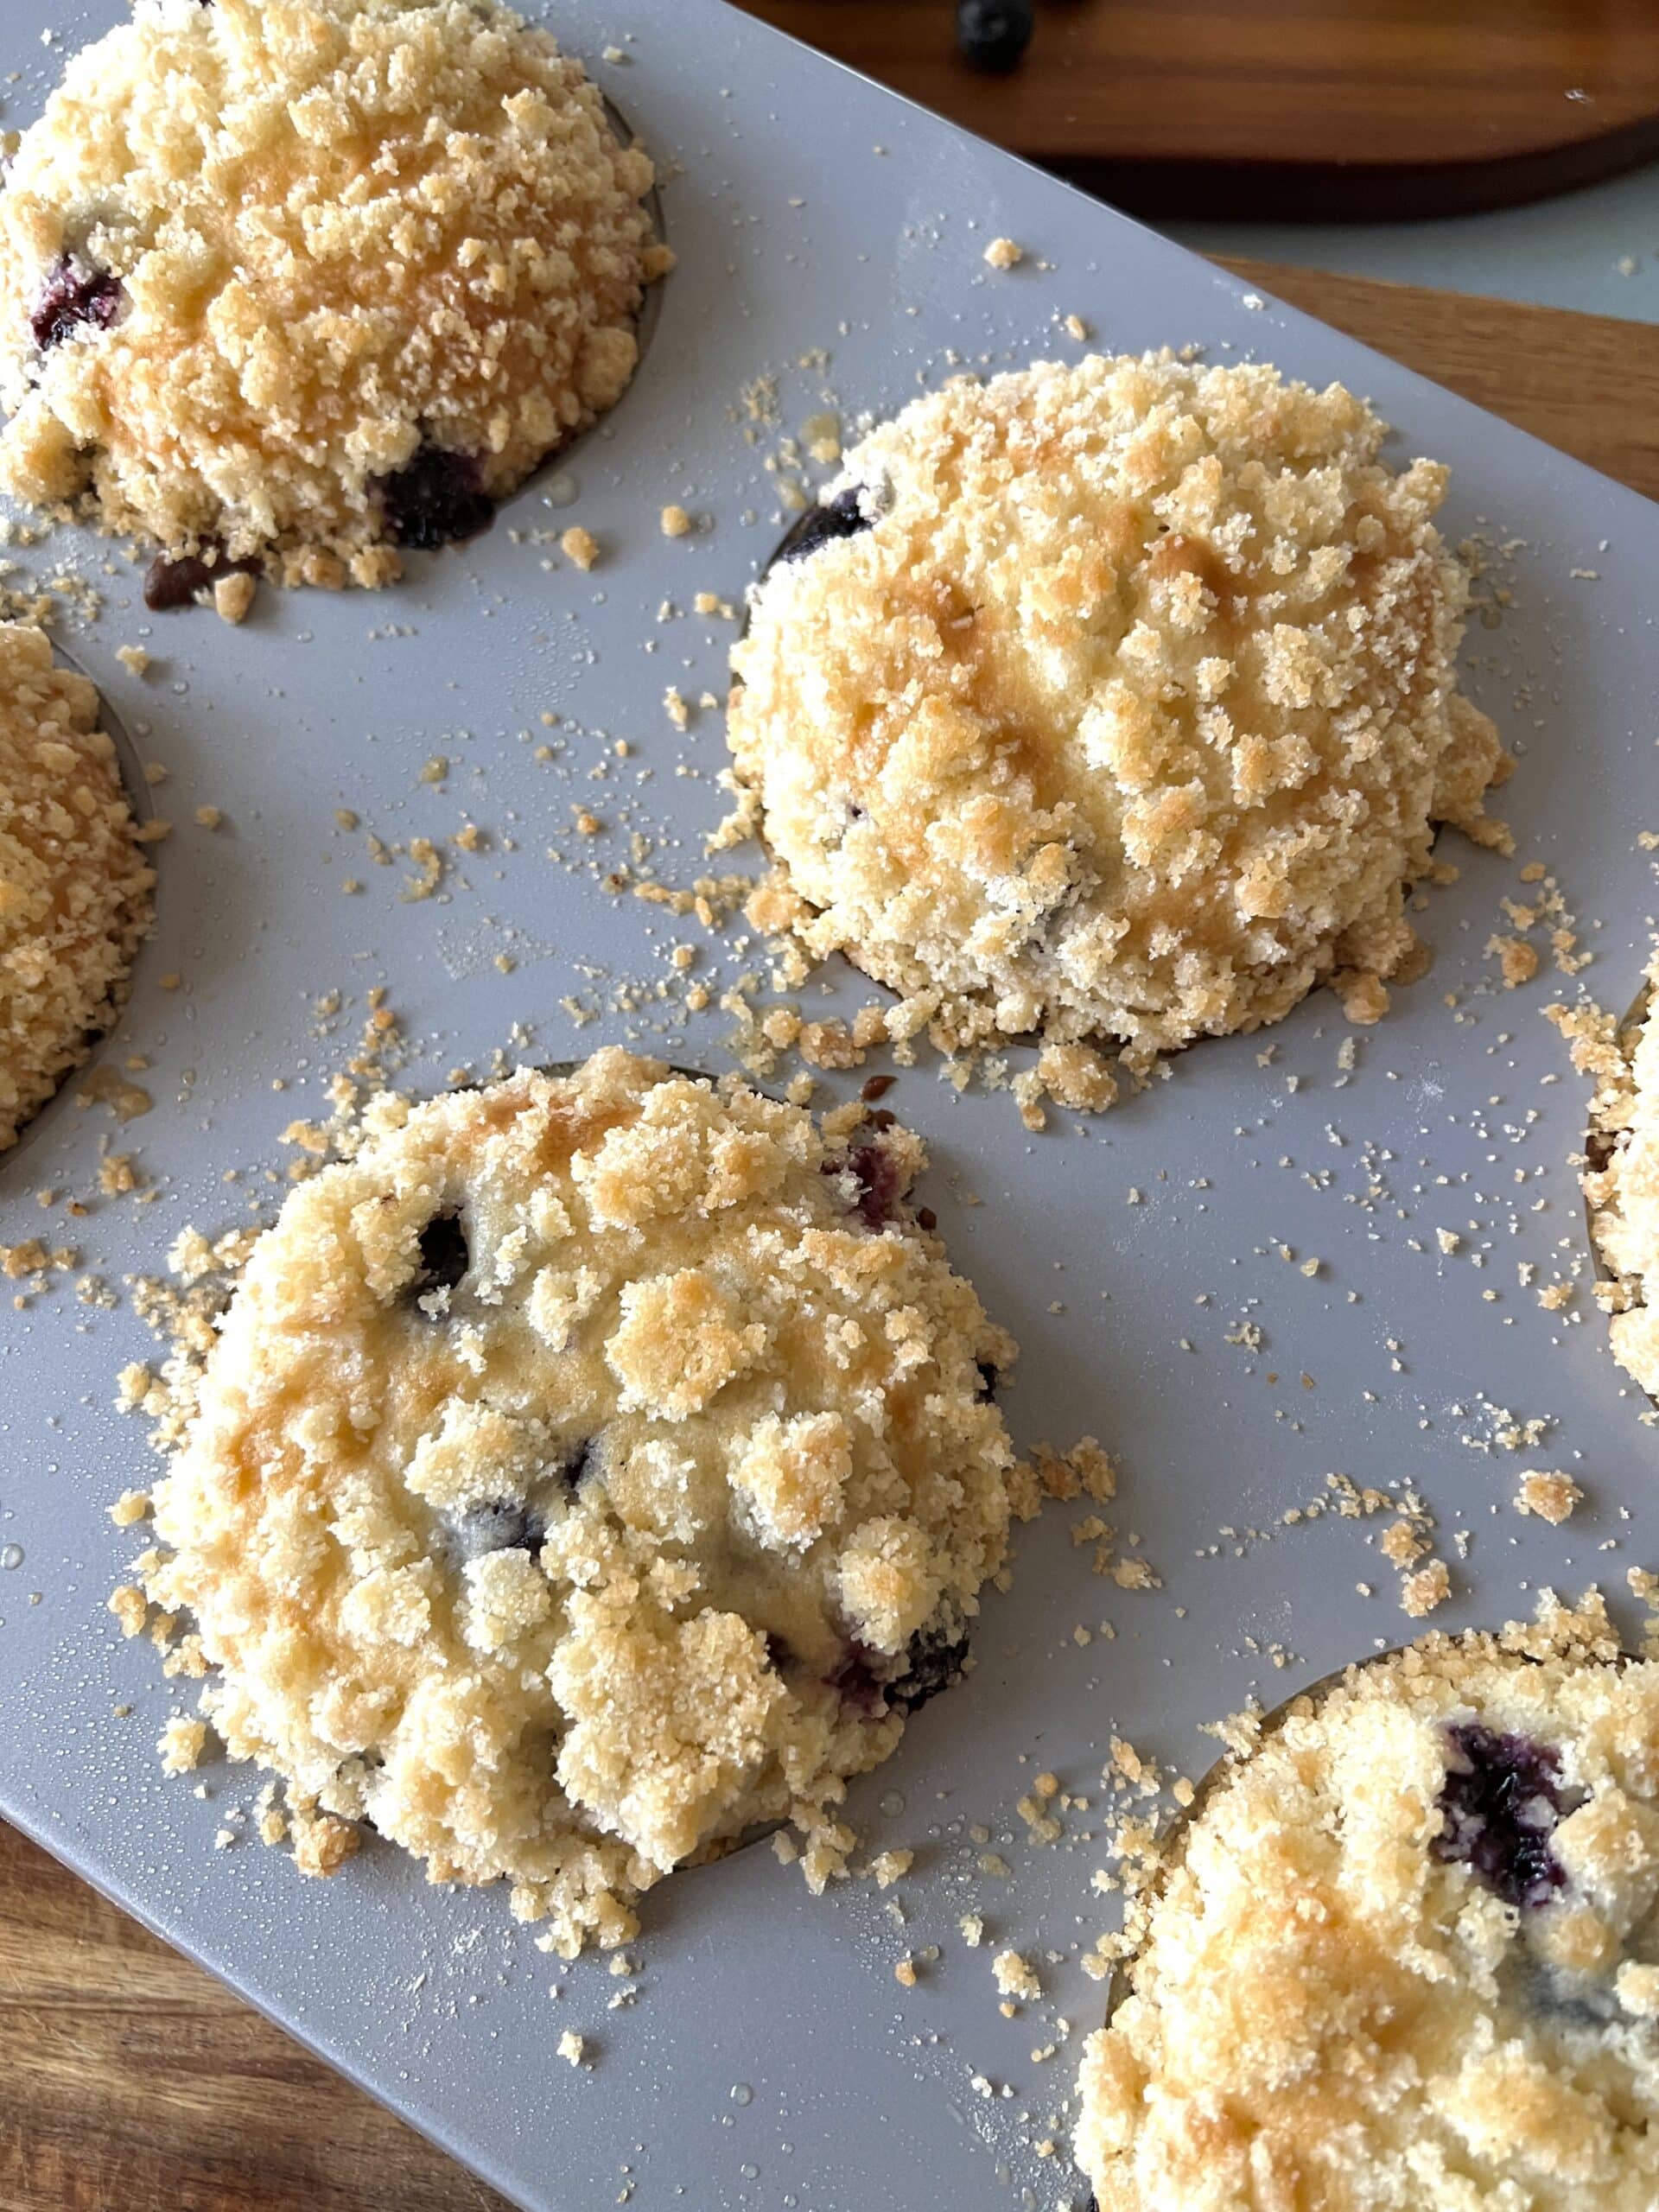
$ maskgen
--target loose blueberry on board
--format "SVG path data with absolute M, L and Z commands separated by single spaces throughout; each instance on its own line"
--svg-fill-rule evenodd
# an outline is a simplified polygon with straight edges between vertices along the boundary
M 1567 1874 L 1550 1848 L 1550 1836 L 1567 1808 L 1558 1752 L 1528 1738 L 1494 1731 L 1478 1723 L 1457 1723 L 1447 1728 L 1451 1753 L 1439 1803 L 1446 1825 L 1433 1847 L 1436 1857 L 1445 1862 L 1466 1864 L 1504 1902 L 1518 1909 L 1536 1908 L 1564 1885 Z
M 1034 0 L 958 0 L 957 13 L 957 48 L 963 60 L 978 70 L 995 73 L 1009 72 L 1018 65 L 1029 44 L 1034 28 Z
M 423 444 L 403 469 L 374 480 L 388 534 L 401 545 L 431 551 L 474 537 L 490 527 L 495 514 L 495 504 L 482 488 L 480 466 L 474 456 Z
M 841 493 L 832 500 L 808 510 L 792 526 L 777 549 L 768 567 L 773 567 L 804 559 L 827 543 L 850 538 L 873 528 L 874 518 L 865 512 L 857 486 Z
M 86 268 L 64 255 L 53 268 L 29 316 L 35 343 L 44 351 L 50 351 L 83 325 L 106 330 L 114 323 L 125 296 L 120 280 L 106 270 Z
M 419 1234 L 420 1268 L 408 1294 L 416 1301 L 438 1290 L 454 1290 L 468 1271 L 471 1256 L 464 1225 L 458 1211 L 451 1209 L 434 1215 Z

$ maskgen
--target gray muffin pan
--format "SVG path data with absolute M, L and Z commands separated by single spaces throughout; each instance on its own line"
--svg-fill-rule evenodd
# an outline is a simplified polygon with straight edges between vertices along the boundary
M 1347 1027 L 1327 995 L 1267 1035 L 1207 1043 L 1109 1116 L 1028 1135 L 1006 1095 L 956 1094 L 925 1060 L 887 1098 L 931 1142 L 930 1201 L 959 1263 L 1024 1347 L 1006 1409 L 1021 1445 L 1095 1433 L 1120 1457 L 1119 1551 L 1150 1561 L 1160 1587 L 1121 1589 L 1070 1535 L 1083 1507 L 1054 1509 L 1020 1536 L 1013 1591 L 988 1596 L 973 1675 L 916 1719 L 897 1758 L 850 1796 L 870 1848 L 913 1847 L 915 1872 L 887 1895 L 860 1883 L 815 1901 L 764 1845 L 664 1885 L 645 1904 L 633 2004 L 599 1958 L 563 1967 L 510 1920 L 502 1895 L 444 1892 L 385 1847 L 320 1885 L 251 1838 L 252 1773 L 212 1764 L 192 1783 L 161 1777 L 155 1740 L 190 1697 L 103 1609 L 143 1533 L 112 1528 L 109 1503 L 157 1471 L 139 1422 L 114 1410 L 117 1370 L 155 1348 L 129 1302 L 85 1304 L 68 1277 L 0 1325 L 0 1811 L 524 2206 L 941 2211 L 1085 2202 L 1063 2142 L 1078 2044 L 1105 2002 L 1078 1962 L 1116 1913 L 1090 1878 L 1107 1860 L 1102 1766 L 1114 1734 L 1192 1774 L 1214 1753 L 1202 1725 L 1410 1633 L 1374 1519 L 1294 1516 L 1339 1475 L 1427 1500 L 1455 1586 L 1435 1625 L 1491 1623 L 1659 1559 L 1659 1446 L 1593 1313 L 1573 1168 L 1586 1098 L 1541 1008 L 1585 987 L 1621 1008 L 1636 989 L 1656 899 L 1638 832 L 1659 823 L 1652 716 L 1659 511 L 1584 467 L 712 0 L 632 0 L 620 11 L 532 2 L 666 164 L 665 231 L 679 256 L 637 382 L 608 422 L 506 506 L 492 534 L 378 595 L 263 594 L 246 628 L 143 611 L 137 570 L 91 535 L 27 556 L 43 572 L 67 555 L 106 590 L 103 619 L 63 632 L 148 759 L 166 763 L 158 923 L 104 1066 L 143 1053 L 154 1109 L 123 1130 L 69 1089 L 0 1166 L 0 1242 L 73 1242 L 103 1283 L 153 1272 L 187 1223 L 217 1230 L 280 1196 L 281 1131 L 315 1116 L 380 984 L 416 1046 L 404 1083 L 625 1040 L 720 1071 L 730 1019 L 652 997 L 676 941 L 703 938 L 696 976 L 731 982 L 752 960 L 599 880 L 643 832 L 664 880 L 689 883 L 723 803 L 719 714 L 671 728 L 663 693 L 722 692 L 730 626 L 690 613 L 699 590 L 738 601 L 788 520 L 766 460 L 811 416 L 887 411 L 952 370 L 1079 353 L 1058 319 L 1080 315 L 1100 347 L 1193 346 L 1357 387 L 1399 428 L 1393 451 L 1452 463 L 1450 533 L 1485 541 L 1507 602 L 1469 632 L 1470 681 L 1522 759 L 1501 805 L 1517 830 L 1516 862 L 1442 843 L 1463 874 L 1422 905 L 1435 964 L 1341 1065 Z M 1484 949 L 1527 859 L 1557 875 L 1594 965 L 1503 993 Z M 8 125 L 36 113 L 65 48 L 118 19 L 120 3 L 32 3 L 0 22 Z M 429 900 L 404 902 L 407 863 L 374 864 L 364 838 L 450 837 L 468 819 L 486 834 Z M 37 1190 L 92 1194 L 104 1138 L 137 1154 L 160 1196 L 41 1212 Z M 1560 1530 L 1518 1516 L 1510 1501 L 1527 1466 L 1566 1468 L 1588 1500 Z M 1015 1807 L 1044 1769 L 1091 1803 L 1039 1846 Z M 990 1959 L 1010 1944 L 1040 1963 L 1046 1996 L 1012 2022 L 999 2016 Z M 591 575 L 532 537 L 576 520 L 607 549 Z M 810 1012 L 863 1004 L 874 988 L 837 970 L 804 994 Z M 1542 1309 L 1535 1287 L 1580 1265 L 1567 1313 Z M 669 500 L 704 519 L 688 539 L 659 532 Z M 982 257 L 999 233 L 1027 250 L 1009 274 Z M 591 2069 L 555 2056 L 563 2028 L 588 2037 Z M 115 656 L 136 641 L 156 657 L 141 682 Z M 754 422 L 744 395 L 775 390 L 776 420 Z

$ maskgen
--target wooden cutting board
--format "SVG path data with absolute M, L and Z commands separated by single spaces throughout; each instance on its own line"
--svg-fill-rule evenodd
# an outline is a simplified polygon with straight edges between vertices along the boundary
M 1659 10 L 1651 0 L 1036 0 L 1037 31 L 1020 68 L 1003 78 L 972 72 L 956 54 L 953 0 L 741 0 L 755 14 L 975 130 L 1144 213 L 1323 219 L 1446 214 L 1520 202 L 1659 156 Z
M 504 2201 L 14 1833 L 0 1826 L 0 2212 L 508 2212 Z M 1313 311 L 1644 492 L 1659 498 L 1659 346 L 1652 327 L 1306 271 L 1234 264 L 1252 282 Z

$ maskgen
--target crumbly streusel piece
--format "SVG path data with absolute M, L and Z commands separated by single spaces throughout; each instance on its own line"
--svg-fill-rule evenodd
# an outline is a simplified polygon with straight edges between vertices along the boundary
M 1547 1602 L 1537 1625 L 1459 1638 L 1433 1637 L 1293 1706 L 1248 1758 L 1207 1792 L 1148 1908 L 1130 1993 L 1085 2049 L 1077 2151 L 1104 2212 L 1258 2212 L 1269 2206 L 1363 2212 L 1650 2212 L 1659 2186 L 1659 1662 L 1620 1662 L 1599 1599 L 1572 1613 Z
M 381 585 L 399 573 L 397 545 L 435 546 L 473 535 L 541 459 L 617 400 L 633 372 L 641 285 L 666 264 L 640 203 L 653 181 L 647 156 L 616 143 L 596 90 L 550 36 L 490 0 L 138 0 L 131 20 L 72 58 L 41 118 L 22 135 L 0 200 L 0 483 L 37 505 L 85 497 L 105 524 L 206 563 L 155 579 L 156 603 L 172 603 L 236 561 L 268 567 L 285 581 Z
M 978 1590 L 1004 1556 L 1012 1451 L 984 1377 L 1014 1353 L 904 1201 L 922 1150 L 913 1136 L 845 1116 L 826 1134 L 806 1114 L 730 1081 L 715 1090 L 614 1050 L 562 1080 L 535 1071 L 416 1107 L 389 1093 L 375 1103 L 364 1147 L 295 1192 L 247 1261 L 179 1457 L 155 1494 L 155 1532 L 169 1555 L 148 1577 L 151 1599 L 193 1617 L 219 1677 L 206 1706 L 233 1755 L 274 1766 L 301 1800 L 372 1824 L 448 1881 L 510 1880 L 520 1914 L 549 1917 L 559 1948 L 632 1933 L 631 1900 L 675 1866 L 784 1816 L 807 1832 L 806 1872 L 819 1885 L 846 1848 L 827 1808 L 896 1745 L 906 1713 L 960 1672 Z
M 1385 426 L 1339 385 L 1319 393 L 1264 366 L 1199 367 L 1166 356 L 1096 358 L 948 386 L 908 406 L 849 454 L 839 487 L 800 528 L 755 592 L 749 634 L 737 649 L 729 742 L 781 874 L 752 909 L 760 926 L 792 928 L 812 955 L 840 951 L 931 1013 L 936 1038 L 952 1050 L 1038 1031 L 1049 1044 L 1116 1039 L 1132 1074 L 1193 1039 L 1274 1021 L 1322 980 L 1337 982 L 1355 1019 L 1375 1020 L 1416 944 L 1402 908 L 1405 888 L 1427 871 L 1436 823 L 1452 821 L 1484 843 L 1505 835 L 1481 815 L 1483 793 L 1507 766 L 1490 721 L 1457 693 L 1454 663 L 1467 593 L 1464 574 L 1433 526 L 1446 473 L 1427 461 L 1395 474 L 1378 458 Z
M 1649 1015 L 1653 988 L 1659 988 L 1659 950 L 1649 959 L 1646 988 L 1635 1018 L 1623 1020 L 1593 1006 L 1550 1007 L 1548 1013 L 1568 1039 L 1575 1066 L 1596 1078 L 1583 1183 L 1594 1243 L 1611 1280 L 1598 1286 L 1598 1294 L 1609 1313 L 1609 1336 L 1615 1357 L 1650 1396 L 1659 1397 L 1659 1313 L 1649 1285 L 1659 1293 L 1659 1033 Z
M 143 861 L 111 739 L 99 728 L 99 699 L 89 680 L 55 666 L 46 635 L 29 625 L 0 624 L 0 1152 L 14 1145 L 21 1127 L 85 1056 L 88 1045 L 113 1019 L 138 943 L 149 925 L 153 872 Z

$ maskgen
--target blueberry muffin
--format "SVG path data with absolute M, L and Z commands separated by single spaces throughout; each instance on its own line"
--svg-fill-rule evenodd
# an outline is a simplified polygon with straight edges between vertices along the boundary
M 1293 1705 L 1252 1752 L 1207 1791 L 1147 1907 L 1130 1992 L 1085 2049 L 1077 2154 L 1109 2212 L 1652 2212 L 1659 2188 L 1659 1662 L 1620 1661 L 1599 1599 L 1570 1614 L 1547 1602 L 1536 1626 L 1423 1642 Z
M 494 0 L 135 0 L 133 19 L 73 57 L 41 118 L 22 134 L 0 196 L 0 484 L 36 505 L 78 502 L 110 529 L 152 541 L 182 565 L 153 572 L 152 601 L 164 604 L 245 567 L 290 582 L 380 585 L 399 573 L 398 547 L 437 547 L 487 527 L 496 504 L 565 439 L 614 404 L 632 375 L 642 287 L 665 263 L 641 203 L 653 180 L 645 153 L 620 146 L 582 67 Z
M 0 623 L 0 1153 L 16 1144 L 21 1128 L 114 1018 L 138 943 L 149 925 L 154 874 L 143 856 L 111 740 L 99 727 L 99 700 L 89 680 L 55 666 L 47 637 L 32 625 Z
M 814 1885 L 839 1869 L 849 1839 L 831 1816 L 847 1780 L 889 1755 L 911 1711 L 961 1673 L 979 1588 L 1004 1557 L 1012 1452 L 989 1386 L 1014 1351 L 906 1202 L 920 1144 L 852 1110 L 825 1124 L 730 1080 L 715 1088 L 612 1049 L 564 1079 L 535 1071 L 422 1105 L 382 1097 L 359 1152 L 296 1190 L 251 1255 L 208 1362 L 183 1448 L 156 1493 L 149 1595 L 192 1620 L 217 1675 L 204 1706 L 233 1755 L 275 1768 L 296 1800 L 372 1826 L 425 1860 L 434 1880 L 510 1883 L 521 1916 L 549 1919 L 556 1948 L 626 1937 L 638 1893 L 764 1821 L 795 1821 Z
M 1205 367 L 1166 356 L 1101 358 L 946 385 L 869 435 L 756 589 L 729 719 L 737 772 L 779 872 L 753 908 L 760 926 L 792 929 L 812 956 L 841 952 L 906 998 L 951 1050 L 1035 1034 L 1057 1049 L 1109 1040 L 1135 1077 L 1191 1039 L 1275 1021 L 1321 981 L 1337 982 L 1354 1019 L 1375 1020 L 1417 948 L 1403 906 L 1443 821 L 1497 843 L 1481 798 L 1506 766 L 1491 725 L 1455 688 L 1466 579 L 1433 526 L 1446 472 L 1421 460 L 1396 474 L 1378 458 L 1385 426 L 1340 385 L 1317 392 L 1262 365 Z
M 1550 1014 L 1568 1038 L 1576 1065 L 1596 1077 L 1583 1181 L 1592 1236 L 1604 1274 L 1596 1294 L 1608 1313 L 1611 1347 L 1617 1359 L 1650 1397 L 1659 1396 L 1659 1314 L 1649 1299 L 1649 1280 L 1659 1290 L 1659 1034 L 1649 1016 L 1659 974 L 1659 953 L 1654 954 L 1638 1002 L 1623 1021 L 1594 1006 L 1551 1007 Z

